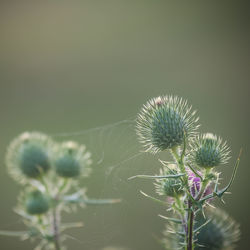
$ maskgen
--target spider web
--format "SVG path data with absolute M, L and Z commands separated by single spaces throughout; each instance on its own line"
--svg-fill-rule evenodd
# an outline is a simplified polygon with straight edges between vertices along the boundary
M 73 140 L 85 145 L 92 155 L 93 164 L 92 165 L 93 171 L 91 175 L 88 179 L 82 181 L 82 185 L 87 187 L 87 195 L 91 198 L 98 198 L 102 199 L 109 198 L 122 198 L 122 204 L 116 204 L 100 206 L 92 206 L 82 210 L 79 209 L 75 216 L 78 220 L 80 214 L 85 225 L 85 228 L 70 231 L 68 239 L 73 240 L 74 248 L 79 244 L 79 249 L 101 249 L 105 246 L 116 245 L 115 249 L 134 249 L 133 244 L 128 248 L 118 248 L 117 245 L 122 246 L 126 246 L 126 242 L 122 243 L 118 240 L 125 237 L 122 235 L 121 224 L 114 219 L 115 216 L 119 221 L 126 221 L 129 217 L 129 213 L 139 204 L 131 203 L 130 196 L 131 193 L 138 195 L 142 182 L 128 181 L 128 178 L 137 174 L 155 174 L 159 170 L 155 166 L 156 162 L 155 157 L 150 154 L 143 152 L 141 146 L 138 142 L 135 130 L 135 116 L 131 118 L 102 126 L 74 132 L 53 134 L 51 135 L 56 141 Z M 152 182 L 148 182 L 148 186 L 152 187 Z M 72 220 L 72 215 L 65 219 Z M 149 228 L 148 233 L 152 233 Z
M 139 190 L 148 187 L 149 192 L 153 193 L 152 187 L 152 182 L 143 183 L 142 181 L 129 181 L 128 178 L 138 174 L 155 174 L 159 169 L 160 163 L 156 166 L 159 155 L 156 156 L 143 152 L 141 146 L 138 141 L 135 131 L 135 117 L 102 126 L 87 129 L 80 131 L 49 134 L 57 142 L 68 141 L 75 141 L 80 144 L 84 144 L 92 156 L 92 167 L 93 171 L 89 177 L 81 179 L 80 187 L 87 187 L 87 194 L 88 198 L 101 199 L 119 198 L 123 201 L 118 204 L 88 206 L 83 209 L 78 209 L 76 213 L 62 213 L 62 222 L 83 222 L 85 227 L 73 229 L 66 231 L 67 242 L 66 243 L 68 249 L 81 250 L 117 250 L 140 249 L 132 242 L 128 242 L 124 234 L 128 233 L 123 227 L 133 228 L 133 224 L 127 225 L 127 221 L 130 220 L 131 216 L 136 216 L 136 208 L 141 204 L 137 201 L 138 197 L 145 199 L 140 196 Z M 152 236 L 152 228 L 147 228 L 147 235 Z M 20 221 L 10 224 L 9 226 L 22 224 L 21 218 Z M 36 246 L 36 242 L 32 244 Z

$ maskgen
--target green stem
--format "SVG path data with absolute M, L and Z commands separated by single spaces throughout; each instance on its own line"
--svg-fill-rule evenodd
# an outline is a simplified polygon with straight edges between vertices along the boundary
M 184 188 L 190 198 L 190 195 L 188 183 L 188 175 L 187 171 L 185 167 L 184 160 L 184 155 L 183 151 L 181 156 L 179 156 L 177 149 L 178 151 L 178 147 L 176 147 L 171 149 L 172 154 L 174 157 L 176 161 L 179 168 L 180 168 L 181 172 L 185 174 L 181 179 L 183 183 Z
M 67 191 L 68 179 L 64 179 L 62 184 L 58 191 L 56 196 L 54 197 L 54 201 L 52 213 L 52 218 L 53 234 L 55 250 L 61 250 L 60 241 L 60 222 L 61 218 L 60 211 L 60 206 L 59 202 L 61 194 L 63 194 L 63 193 L 66 189 Z
M 68 185 L 69 181 L 68 179 L 64 178 L 63 182 L 61 186 L 58 191 L 58 194 L 64 193 L 62 192 L 66 190 L 63 189 L 66 189 Z
M 188 211 L 188 216 L 187 233 L 187 250 L 193 250 L 193 229 L 194 217 L 194 213 L 192 209 L 192 205 L 190 201 L 189 200 Z
M 174 157 L 182 172 L 186 172 L 183 162 L 183 157 L 179 156 L 178 149 L 178 147 L 175 147 L 171 149 L 171 151 Z
M 184 142 L 184 146 L 181 155 L 178 154 L 178 149 L 177 147 L 172 149 L 172 154 L 176 161 L 178 166 L 183 174 L 184 172 L 185 174 L 186 175 L 182 177 L 183 186 L 184 186 L 188 199 L 187 218 L 187 220 L 184 226 L 186 233 L 186 239 L 185 241 L 186 245 L 185 249 L 188 250 L 193 250 L 193 231 L 194 217 L 194 213 L 192 209 L 192 202 L 193 198 L 191 194 L 190 195 L 188 180 L 188 175 L 187 171 L 185 167 L 184 159 L 185 159 L 186 142 Z
M 206 169 L 204 178 L 202 182 L 201 183 L 201 187 L 200 191 L 195 199 L 196 200 L 200 200 L 200 199 L 203 195 L 207 186 L 209 182 L 209 179 L 207 177 L 209 174 L 211 169 L 209 168 L 207 169 Z
M 41 176 L 40 181 L 44 187 L 47 194 L 50 194 L 49 188 L 46 182 L 47 181 L 45 181 L 43 176 Z
M 55 250 L 59 250 L 61 249 L 60 244 L 60 230 L 59 232 L 60 224 L 60 212 L 58 208 L 58 207 L 55 206 L 53 209 L 52 216 L 53 233 L 53 234 Z

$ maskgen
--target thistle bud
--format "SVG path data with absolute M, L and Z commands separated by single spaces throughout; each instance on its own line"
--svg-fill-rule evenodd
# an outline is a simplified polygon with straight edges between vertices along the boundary
M 25 132 L 12 141 L 7 151 L 6 158 L 6 163 L 10 173 L 16 180 L 21 181 L 28 178 L 39 178 L 43 174 L 45 174 L 51 167 L 49 154 L 50 152 L 52 143 L 48 136 L 41 133 L 35 132 Z
M 198 215 L 196 219 L 197 223 L 195 225 L 195 229 L 202 225 L 207 221 L 205 220 L 211 220 L 206 226 L 202 227 L 196 237 L 198 244 L 205 247 L 195 247 L 195 250 L 209 249 L 212 250 L 218 250 L 235 249 L 235 244 L 239 239 L 240 233 L 239 226 L 226 212 L 221 210 L 217 208 L 215 209 L 207 208 L 207 218 L 205 219 L 202 215 Z
M 180 196 L 184 194 L 183 186 L 181 180 L 178 178 L 164 178 L 162 179 L 156 179 L 156 182 L 154 183 L 156 188 L 156 192 L 160 195 L 163 195 L 171 197 L 175 197 Z M 161 170 L 160 168 L 160 176 L 175 175 L 177 175 L 178 174 L 176 165 L 174 164 L 170 164 L 166 167 L 165 165 Z
M 182 100 L 177 97 L 167 96 L 160 97 L 154 98 L 147 102 L 143 107 L 137 118 L 137 123 L 136 127 L 140 142 L 144 145 L 146 151 L 153 153 L 173 148 L 182 144 L 184 140 L 184 136 L 189 137 L 193 135 L 198 126 L 196 124 L 199 118 L 195 118 L 195 112 L 191 112 L 191 106 L 188 106 L 186 101 Z
M 55 159 L 55 170 L 58 175 L 65 178 L 70 178 L 77 177 L 81 175 L 85 175 L 86 176 L 88 175 L 90 170 L 89 166 L 91 163 L 90 157 L 90 153 L 85 151 L 85 146 L 81 145 L 78 145 L 77 143 L 69 141 L 61 144 L 62 145 L 58 145 L 57 155 Z
M 25 204 L 26 209 L 29 214 L 34 215 L 42 214 L 46 213 L 49 209 L 49 202 L 46 196 L 39 191 L 37 190 L 35 191 L 33 191 L 27 195 L 26 201 Z
M 201 135 L 194 139 L 191 145 L 192 149 L 191 153 L 191 157 L 192 161 L 196 163 L 199 167 L 205 168 L 209 168 L 224 164 L 228 161 L 230 152 L 226 142 L 223 143 L 221 138 L 214 135 L 210 133 L 206 133 L 206 134 Z
M 195 221 L 194 229 L 202 228 L 194 235 L 195 246 L 194 250 L 231 250 L 235 249 L 237 241 L 239 240 L 240 234 L 239 225 L 224 211 L 217 208 L 216 209 L 206 208 L 205 212 L 206 214 L 206 220 L 202 214 L 197 214 Z M 182 244 L 185 240 L 182 235 L 170 233 L 170 231 L 174 231 L 179 232 L 184 229 L 179 225 L 169 223 L 165 226 L 167 230 L 164 233 L 165 237 L 163 241 L 167 249 L 174 249 L 181 248 Z M 211 221 L 204 225 L 207 221 L 207 219 Z

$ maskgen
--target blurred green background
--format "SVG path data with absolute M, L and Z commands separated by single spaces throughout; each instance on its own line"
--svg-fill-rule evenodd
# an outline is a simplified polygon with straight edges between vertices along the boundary
M 15 205 L 20 187 L 8 176 L 4 162 L 6 147 L 13 138 L 25 130 L 38 130 L 53 135 L 55 140 L 75 140 L 86 145 L 93 154 L 93 173 L 88 180 L 82 180 L 82 185 L 88 185 L 88 196 L 99 198 L 119 197 L 123 199 L 122 204 L 99 207 L 89 207 L 72 214 L 65 214 L 64 221 L 84 221 L 84 228 L 69 231 L 69 235 L 75 237 L 67 241 L 68 248 L 75 250 L 81 249 L 94 250 L 110 246 L 121 247 L 132 250 L 144 250 L 161 249 L 155 238 L 160 238 L 165 223 L 156 215 L 166 213 L 163 209 L 140 195 L 140 189 L 150 194 L 154 194 L 152 181 L 139 180 L 127 182 L 127 178 L 136 174 L 156 174 L 161 166 L 157 158 L 170 159 L 168 155 L 138 155 L 141 149 L 135 137 L 133 120 L 140 108 L 149 98 L 165 94 L 175 94 L 186 98 L 199 112 L 202 132 L 214 132 L 227 139 L 232 149 L 232 158 L 229 165 L 220 169 L 223 173 L 225 184 L 232 171 L 232 166 L 241 146 L 244 150 L 240 167 L 232 191 L 232 195 L 226 197 L 226 206 L 222 205 L 241 224 L 242 234 L 239 249 L 248 249 L 250 224 L 249 213 L 250 206 L 249 191 L 249 178 L 250 172 L 248 160 L 250 119 L 249 114 L 249 37 L 249 7 L 247 1 L 120 1 L 90 1 L 0 1 L 0 163 L 0 195 L 1 199 L 0 230 L 23 230 L 24 226 L 12 209 Z M 0 237 L 0 250 L 31 249 L 36 245 L 13 238 Z M 78 136 L 70 133 L 76 131 L 82 131 Z M 107 124 L 111 126 L 101 127 Z

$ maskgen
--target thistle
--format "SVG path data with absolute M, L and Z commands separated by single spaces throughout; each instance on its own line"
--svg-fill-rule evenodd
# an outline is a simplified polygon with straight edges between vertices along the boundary
M 187 104 L 187 101 L 181 99 L 177 97 L 167 96 L 160 97 L 152 99 L 145 104 L 141 110 L 138 116 L 137 121 L 136 131 L 138 135 L 140 140 L 144 146 L 145 150 L 154 153 L 168 149 L 174 148 L 183 144 L 184 137 L 191 137 L 195 135 L 195 132 L 198 127 L 197 124 L 198 118 L 194 116 L 196 112 L 191 110 L 192 107 Z
M 202 214 L 198 214 L 196 219 L 195 228 L 201 227 L 200 232 L 195 236 L 195 240 L 197 240 L 197 250 L 205 249 L 218 250 L 222 250 L 235 249 L 237 241 L 239 240 L 240 235 L 239 224 L 224 211 L 218 208 L 215 209 L 211 208 L 207 208 L 206 215 L 205 219 Z M 200 227 L 208 220 L 209 222 L 206 226 Z
M 230 151 L 228 146 L 226 142 L 223 143 L 221 138 L 214 135 L 210 133 L 206 133 L 195 138 L 191 144 L 191 151 L 190 155 L 192 159 L 190 160 L 193 162 L 198 166 L 202 168 L 211 168 L 222 164 L 226 164 L 228 161 L 230 157 L 229 156 Z
M 39 179 L 40 177 L 48 172 L 51 166 L 50 158 L 50 154 L 53 150 L 52 143 L 51 139 L 46 135 L 42 133 L 36 132 L 25 132 L 12 141 L 7 150 L 6 159 L 6 164 L 8 168 L 10 175 L 16 180 L 22 183 L 28 182 L 31 179 Z
M 194 240 L 196 244 L 194 250 L 231 250 L 235 249 L 237 241 L 238 241 L 240 236 L 239 224 L 224 211 L 218 208 L 212 208 L 207 207 L 205 210 L 206 218 L 200 213 L 197 214 L 194 225 L 194 231 L 199 230 L 195 233 Z M 169 222 L 166 226 L 164 233 L 163 243 L 166 249 L 173 249 L 182 248 L 181 243 L 184 241 L 183 236 L 176 234 L 171 233 L 174 231 L 183 231 L 180 225 Z
M 91 159 L 90 158 L 91 154 L 90 153 L 86 151 L 86 149 L 84 145 L 79 145 L 74 142 L 70 141 L 60 144 L 57 148 L 57 152 L 55 155 L 54 163 L 55 167 L 55 170 L 57 174 L 58 175 L 65 178 L 72 178 L 80 176 L 84 176 L 87 177 L 90 173 L 91 169 L 89 167 L 91 163 Z
M 160 194 L 158 195 L 163 195 L 171 197 L 175 197 L 182 196 L 184 193 L 183 186 L 181 180 L 178 178 L 166 178 L 162 179 L 156 179 L 155 185 L 156 193 Z M 168 168 L 164 167 L 161 169 L 160 170 L 160 176 L 175 175 L 178 173 L 177 168 L 176 170 L 176 165 L 172 164 L 173 165 L 168 166 Z
M 46 213 L 49 209 L 49 201 L 47 197 L 41 191 L 37 190 L 36 190 L 26 194 L 27 197 L 25 197 L 25 207 L 28 214 L 33 215 L 37 214 L 42 214 Z
M 72 141 L 60 143 L 56 143 L 48 136 L 42 133 L 36 132 L 25 132 L 12 141 L 7 151 L 6 162 L 10 175 L 21 184 L 23 185 L 22 191 L 18 198 L 18 204 L 14 211 L 22 217 L 28 231 L 16 232 L 0 231 L 0 235 L 18 236 L 22 239 L 31 239 L 40 240 L 36 249 L 57 250 L 65 249 L 64 243 L 65 237 L 64 231 L 73 227 L 79 227 L 83 223 L 62 223 L 62 211 L 70 211 L 78 205 L 85 206 L 87 205 L 112 204 L 120 201 L 116 199 L 105 199 L 103 200 L 89 199 L 86 194 L 86 189 L 79 186 L 79 177 L 89 177 L 92 162 L 90 152 L 87 151 L 85 146 Z
M 220 173 L 216 172 L 215 167 L 228 162 L 230 152 L 226 142 L 223 142 L 221 138 L 209 133 L 198 135 L 196 130 L 199 126 L 197 123 L 198 119 L 187 104 L 187 102 L 177 97 L 166 96 L 151 99 L 142 109 L 138 116 L 136 130 L 139 139 L 146 151 L 153 153 L 169 150 L 173 158 L 170 162 L 161 161 L 162 165 L 159 175 L 139 175 L 129 178 L 134 179 L 135 177 L 147 179 L 155 179 L 155 192 L 163 197 L 163 199 L 159 199 L 140 191 L 144 196 L 168 208 L 168 211 L 173 213 L 173 217 L 162 215 L 159 216 L 168 221 L 168 228 L 163 241 L 165 249 L 172 249 L 198 250 L 202 248 L 214 250 L 220 250 L 233 249 L 239 237 L 239 226 L 222 211 L 208 209 L 216 198 L 222 199 L 231 186 L 233 182 L 239 165 L 240 157 L 236 160 L 232 176 L 228 184 L 223 188 L 219 190 Z

